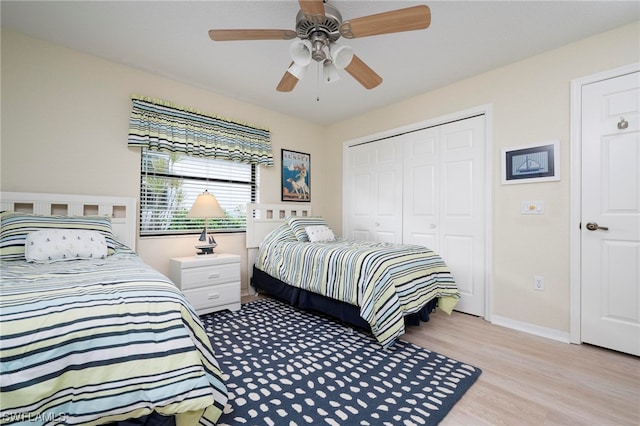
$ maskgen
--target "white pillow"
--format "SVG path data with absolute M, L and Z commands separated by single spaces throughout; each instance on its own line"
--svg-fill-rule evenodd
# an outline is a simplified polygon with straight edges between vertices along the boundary
M 328 227 L 324 225 L 317 225 L 313 226 L 309 226 L 305 228 L 307 234 L 310 242 L 320 242 L 333 241 L 335 240 L 335 236 L 332 230 Z
M 86 259 L 103 259 L 107 257 L 108 250 L 105 237 L 100 232 L 91 230 L 67 229 L 49 229 L 32 232 L 28 234 L 25 243 L 25 259 L 30 262 L 44 263 L 60 261 Z

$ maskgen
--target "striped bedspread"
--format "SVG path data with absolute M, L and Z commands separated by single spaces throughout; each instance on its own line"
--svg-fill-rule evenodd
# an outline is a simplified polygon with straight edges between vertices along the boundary
M 121 248 L 104 260 L 82 260 L 52 263 L 47 265 L 5 260 L 1 264 L 0 306 L 1 318 L 0 423 L 5 424 L 63 424 L 92 425 L 140 417 L 154 411 L 163 415 L 176 415 L 177 423 L 213 425 L 220 416 L 227 400 L 227 393 L 213 349 L 197 315 L 168 279 L 142 262 L 140 258 L 128 249 Z
M 299 242 L 285 223 L 265 238 L 258 251 L 255 267 L 288 284 L 360 307 L 360 316 L 368 322 L 374 335 L 383 346 L 388 347 L 404 332 L 404 316 L 417 312 L 434 298 L 439 298 L 439 307 L 450 314 L 459 299 L 458 289 L 448 268 L 440 256 L 431 250 L 421 246 L 395 245 L 384 243 L 340 240 L 325 242 Z

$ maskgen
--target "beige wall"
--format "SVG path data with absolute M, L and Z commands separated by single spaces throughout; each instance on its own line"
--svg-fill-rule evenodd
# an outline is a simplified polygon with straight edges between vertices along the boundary
M 566 333 L 568 338 L 570 305 L 569 298 L 570 115 L 570 80 L 640 61 L 640 23 L 635 23 L 486 73 L 334 125 L 327 129 L 327 138 L 337 155 L 342 152 L 342 142 L 488 104 L 492 105 L 493 218 L 492 222 L 493 264 L 493 315 Z M 503 148 L 551 140 L 560 139 L 561 180 L 557 182 L 513 185 L 500 185 L 500 153 Z M 538 216 L 524 216 L 519 213 L 522 200 L 544 200 L 545 214 Z M 544 275 L 546 288 L 543 292 L 533 290 L 533 275 Z M 341 181 L 341 170 L 337 170 L 335 180 Z
M 251 123 L 271 130 L 275 167 L 262 169 L 261 202 L 280 202 L 280 149 L 284 148 L 311 153 L 313 176 L 327 175 L 322 165 L 328 163 L 322 141 L 323 129 L 311 123 L 221 96 L 207 91 L 31 38 L 2 29 L 2 102 L 0 183 L 2 191 L 22 191 L 127 196 L 139 198 L 140 150 L 127 148 L 128 121 L 131 109 L 130 95 L 135 94 L 163 99 L 230 119 Z M 139 240 L 137 249 L 145 261 L 164 273 L 168 273 L 168 258 L 194 254 L 197 237 L 147 238 Z M 243 286 L 247 285 L 244 233 L 217 236 L 219 251 L 243 254 Z M 323 190 L 318 177 L 313 183 L 312 205 L 319 215 L 326 212 L 326 205 L 337 209 L 334 195 L 329 191 Z
M 313 213 L 325 216 L 336 230 L 341 230 L 342 182 L 342 144 L 346 141 L 486 104 L 493 106 L 493 233 L 493 313 L 498 316 L 567 333 L 569 329 L 569 171 L 570 81 L 593 73 L 640 61 L 640 24 L 636 23 L 486 73 L 385 108 L 325 128 L 193 87 L 2 30 L 2 70 L 1 189 L 7 191 L 54 192 L 130 196 L 138 197 L 140 152 L 126 147 L 127 127 L 131 105 L 129 95 L 137 94 L 160 98 L 218 115 L 271 128 L 276 168 L 263 169 L 260 196 L 263 202 L 279 202 L 280 148 L 287 148 L 312 153 Z M 558 138 L 561 143 L 561 182 L 500 186 L 500 150 L 504 147 L 544 141 Z M 149 263 L 166 274 L 169 257 L 188 255 L 193 252 L 194 239 L 190 237 L 144 239 L 138 242 L 139 253 Z M 217 236 L 221 251 L 244 254 L 244 234 Z M 544 200 L 546 212 L 541 216 L 522 216 L 519 211 L 521 200 Z M 545 275 L 546 291 L 537 293 L 533 290 L 533 275 Z

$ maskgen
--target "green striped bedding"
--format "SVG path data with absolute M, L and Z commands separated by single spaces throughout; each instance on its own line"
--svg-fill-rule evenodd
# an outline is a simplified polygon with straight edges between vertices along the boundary
M 197 315 L 181 294 L 168 279 L 142 262 L 140 258 L 127 248 L 118 245 L 115 254 L 104 259 L 84 260 L 39 264 L 16 260 L 3 260 L 1 264 L 0 305 L 1 315 L 0 424 L 74 424 L 91 425 L 140 417 L 154 411 L 163 415 L 176 415 L 177 423 L 213 425 L 220 416 L 227 400 L 227 392 L 213 349 Z
M 342 240 L 314 243 L 299 241 L 289 224 L 284 224 L 267 236 L 260 246 L 255 263 L 257 268 L 288 284 L 360 307 L 360 316 L 368 322 L 374 335 L 385 348 L 392 345 L 396 338 L 404 333 L 404 316 L 417 312 L 431 300 L 439 297 L 439 307 L 450 314 L 459 299 L 457 286 L 448 268 L 440 256 L 428 248 L 411 245 L 394 245 L 385 243 Z

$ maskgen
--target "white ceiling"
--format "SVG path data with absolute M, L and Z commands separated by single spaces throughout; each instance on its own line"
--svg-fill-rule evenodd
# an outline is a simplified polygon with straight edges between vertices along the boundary
M 213 42 L 208 37 L 208 29 L 295 29 L 295 17 L 299 8 L 296 0 L 210 1 L 13 1 L 1 0 L 1 26 L 81 51 L 199 87 L 239 100 L 325 125 L 417 95 L 457 81 L 640 19 L 640 1 L 622 1 L 364 1 L 332 0 L 345 20 L 425 3 L 431 8 L 432 22 L 429 29 L 340 41 L 353 47 L 356 54 L 385 79 L 381 85 L 371 90 L 365 89 L 345 72 L 341 70 L 341 80 L 331 84 L 318 81 L 314 62 L 292 93 L 279 93 L 275 89 L 290 61 L 288 40 Z

